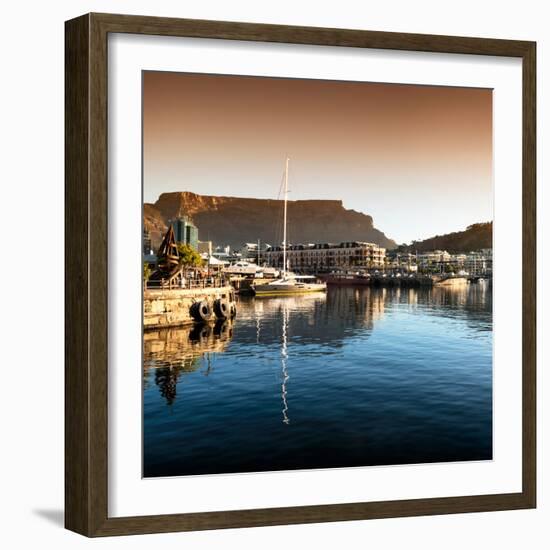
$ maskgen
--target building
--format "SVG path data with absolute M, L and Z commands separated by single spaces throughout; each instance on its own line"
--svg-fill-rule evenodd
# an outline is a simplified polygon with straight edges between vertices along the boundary
M 265 243 L 255 242 L 257 243 L 244 243 L 239 252 L 240 256 L 243 260 L 253 261 L 260 265 L 266 261 L 266 251 L 272 248 L 269 244 Z
M 450 263 L 455 269 L 460 270 L 464 269 L 466 260 L 468 255 L 464 254 L 460 253 L 461 254 L 451 254 L 450 259 Z
M 404 252 L 400 252 L 392 251 L 387 254 L 386 261 L 386 267 L 396 270 L 413 273 L 417 271 L 417 262 L 416 255 L 411 253 Z
M 152 254 L 152 245 L 150 232 L 144 227 L 143 228 L 143 242 L 142 251 L 144 255 L 148 255 Z
M 492 265 L 493 261 L 492 256 L 492 249 L 482 249 L 482 250 L 470 252 L 466 257 L 464 264 L 464 268 L 470 275 L 479 276 L 484 276 L 492 274 Z
M 220 246 L 216 246 L 212 252 L 212 256 L 216 257 L 219 260 L 221 260 L 225 262 L 230 262 L 235 259 L 231 253 L 230 246 L 226 246 L 224 247 Z
M 189 220 L 185 215 L 169 221 L 173 229 L 176 243 L 183 243 L 188 244 L 197 250 L 198 246 L 198 230 L 191 220 Z
M 386 250 L 373 243 L 352 241 L 338 244 L 326 243 L 289 245 L 286 250 L 287 260 L 287 268 L 303 273 L 317 273 L 348 269 L 375 269 L 384 267 Z M 269 266 L 283 268 L 283 247 L 273 247 L 265 251 L 266 262 Z
M 456 254 L 450 254 L 446 251 L 437 250 L 424 252 L 417 255 L 418 270 L 425 272 L 460 272 L 464 271 L 472 275 L 488 275 L 492 273 L 492 249 L 485 249 L 471 252 L 467 254 L 462 253 Z
M 239 251 L 240 257 L 244 260 L 252 260 L 256 262 L 258 261 L 258 243 L 244 243 L 242 247 L 241 247 Z
M 422 271 L 431 271 L 435 270 L 444 271 L 446 265 L 448 265 L 451 259 L 451 255 L 447 251 L 437 250 L 423 252 L 417 254 L 417 261 L 418 269 Z

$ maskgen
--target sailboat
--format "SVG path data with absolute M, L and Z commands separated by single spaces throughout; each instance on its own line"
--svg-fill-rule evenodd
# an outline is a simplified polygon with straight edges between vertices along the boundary
M 280 277 L 270 282 L 257 284 L 252 287 L 256 296 L 273 296 L 290 295 L 314 292 L 326 292 L 327 286 L 325 282 L 318 282 L 315 277 L 311 276 L 297 275 L 288 270 L 286 253 L 287 245 L 287 213 L 288 191 L 288 178 L 289 160 L 288 156 L 285 163 L 284 182 L 284 203 L 283 236 L 283 268 L 281 272 Z

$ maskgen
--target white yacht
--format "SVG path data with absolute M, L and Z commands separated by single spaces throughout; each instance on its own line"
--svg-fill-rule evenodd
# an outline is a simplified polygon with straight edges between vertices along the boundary
M 270 296 L 289 295 L 314 292 L 325 292 L 327 288 L 326 283 L 322 282 L 317 282 L 314 276 L 301 276 L 286 272 L 283 277 L 264 284 L 257 284 L 253 287 L 255 295 L 260 296 Z
M 297 275 L 287 270 L 286 247 L 287 249 L 287 211 L 288 189 L 288 175 L 289 159 L 287 156 L 285 165 L 284 180 L 283 248 L 283 268 L 280 274 L 280 277 L 267 283 L 259 283 L 252 286 L 256 296 L 270 296 L 289 295 L 314 292 L 326 292 L 327 286 L 325 282 L 318 282 L 314 276 L 307 276 Z
M 242 260 L 223 268 L 223 272 L 232 275 L 259 276 L 263 276 L 263 271 L 261 267 L 254 263 Z

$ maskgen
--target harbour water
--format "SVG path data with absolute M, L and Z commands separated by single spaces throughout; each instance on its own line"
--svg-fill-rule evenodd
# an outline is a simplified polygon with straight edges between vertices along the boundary
M 145 477 L 167 476 L 481 460 L 492 459 L 492 303 L 490 283 L 482 282 L 455 288 L 329 288 L 328 293 L 276 298 L 240 297 L 237 319 L 211 327 L 176 328 L 144 333 L 143 462 Z

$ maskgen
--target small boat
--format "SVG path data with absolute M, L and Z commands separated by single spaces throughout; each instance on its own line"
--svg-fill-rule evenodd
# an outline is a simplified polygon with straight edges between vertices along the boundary
M 239 261 L 235 263 L 223 268 L 223 272 L 227 274 L 231 275 L 258 276 L 263 276 L 263 269 L 255 263 L 244 261 Z
M 312 276 L 305 276 L 296 275 L 287 271 L 283 277 L 264 284 L 257 284 L 252 287 L 256 296 L 270 296 L 289 295 L 313 292 L 322 292 L 326 291 L 327 287 L 326 283 L 322 282 L 317 282 L 316 278 Z
M 287 211 L 288 189 L 288 175 L 289 159 L 287 156 L 285 165 L 284 180 L 283 248 L 283 268 L 281 272 L 280 277 L 267 283 L 259 283 L 252 286 L 255 295 L 260 296 L 269 296 L 290 295 L 314 292 L 326 292 L 327 286 L 325 282 L 317 281 L 315 277 L 311 276 L 303 276 L 294 274 L 287 270 L 287 260 L 286 256 L 287 240 Z

